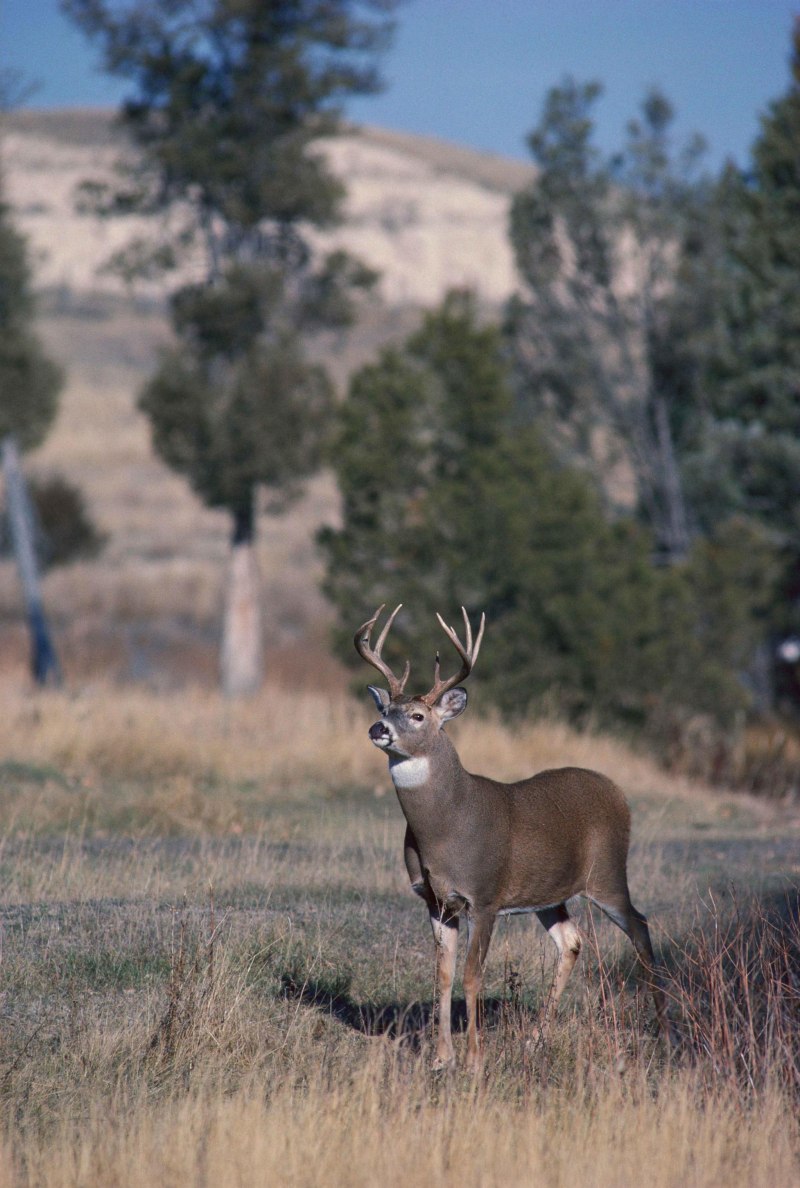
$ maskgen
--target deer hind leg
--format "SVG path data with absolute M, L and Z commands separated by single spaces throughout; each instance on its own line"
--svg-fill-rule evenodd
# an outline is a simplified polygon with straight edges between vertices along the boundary
M 629 937 L 636 951 L 639 964 L 653 999 L 660 1031 L 672 1048 L 676 1045 L 676 1037 L 667 1013 L 666 1001 L 654 954 L 646 917 L 635 908 L 631 902 L 629 895 L 626 891 L 609 901 L 603 901 L 592 896 L 593 900 L 610 919 Z
M 447 909 L 432 906 L 430 910 L 430 919 L 436 948 L 437 962 L 437 981 L 439 996 L 439 1011 L 436 1050 L 434 1068 L 452 1067 L 455 1060 L 451 1032 L 451 1015 L 452 993 L 456 965 L 459 919 L 457 915 L 448 914 Z
M 564 904 L 535 912 L 538 918 L 556 945 L 558 952 L 558 958 L 555 983 L 542 1014 L 540 1028 L 551 1018 L 577 961 L 581 950 L 581 937 L 577 926 L 570 917 Z
M 481 1065 L 481 1052 L 478 1023 L 478 1005 L 483 975 L 483 970 L 491 939 L 495 921 L 495 915 L 487 912 L 468 916 L 469 941 L 464 974 L 464 984 L 467 1012 L 467 1070 L 473 1073 L 479 1072 Z

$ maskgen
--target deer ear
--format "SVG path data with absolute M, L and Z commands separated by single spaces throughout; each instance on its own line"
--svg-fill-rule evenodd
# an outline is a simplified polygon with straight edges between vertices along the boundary
M 369 685 L 367 687 L 381 713 L 389 706 L 391 699 L 389 693 L 385 690 L 375 686 Z
M 435 706 L 437 714 L 442 722 L 452 719 L 462 713 L 467 705 L 467 691 L 461 687 L 456 687 L 444 693 Z

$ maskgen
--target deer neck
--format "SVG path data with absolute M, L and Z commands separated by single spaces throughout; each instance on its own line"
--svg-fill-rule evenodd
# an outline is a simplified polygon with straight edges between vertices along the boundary
M 451 740 L 441 731 L 432 746 L 422 755 L 409 758 L 389 757 L 389 769 L 403 810 L 409 818 L 425 805 L 435 802 L 439 809 L 447 802 L 460 800 L 463 796 L 467 777 Z

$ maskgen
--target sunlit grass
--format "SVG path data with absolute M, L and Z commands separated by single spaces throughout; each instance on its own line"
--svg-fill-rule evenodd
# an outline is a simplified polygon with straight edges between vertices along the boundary
M 294 691 L 270 683 L 251 700 L 230 703 L 211 692 L 193 688 L 162 694 L 95 683 L 78 691 L 29 692 L 23 679 L 0 681 L 0 806 L 7 831 L 79 828 L 167 833 L 240 832 L 259 827 L 267 801 L 365 788 L 380 794 L 392 792 L 384 759 L 370 744 L 365 733 L 374 716 L 367 701 L 324 692 Z M 551 766 L 574 764 L 607 772 L 635 799 L 649 819 L 678 818 L 696 822 L 725 812 L 755 823 L 770 810 L 746 798 L 722 797 L 686 780 L 666 776 L 652 761 L 608 737 L 579 733 L 561 724 L 544 721 L 508 726 L 495 719 L 470 718 L 454 735 L 466 767 L 504 779 L 516 779 Z
M 462 1008 L 457 1009 L 455 1042 L 460 1068 L 450 1077 L 432 1073 L 433 948 L 423 906 L 409 890 L 401 856 L 403 821 L 381 757 L 365 737 L 372 714 L 360 701 L 270 686 L 250 702 L 230 703 L 197 689 L 159 695 L 95 684 L 80 691 L 31 694 L 20 680 L 0 684 L 0 918 L 2 929 L 0 1064 L 0 1185 L 356 1184 L 511 1185 L 792 1185 L 798 1177 L 798 919 L 791 878 L 766 884 L 767 861 L 753 869 L 747 846 L 763 838 L 763 856 L 797 829 L 786 810 L 671 779 L 617 742 L 545 722 L 508 725 L 466 717 L 456 740 L 467 765 L 508 779 L 562 762 L 589 765 L 612 774 L 632 796 L 635 823 L 629 876 L 635 901 L 649 916 L 682 1049 L 671 1059 L 658 1037 L 648 997 L 638 988 L 630 945 L 619 931 L 583 905 L 575 910 L 586 944 L 558 1017 L 540 1041 L 530 1042 L 553 977 L 555 948 L 533 920 L 508 919 L 497 928 L 485 975 L 483 1076 L 474 1082 L 463 1070 Z M 706 874 L 694 844 L 711 840 L 724 874 Z

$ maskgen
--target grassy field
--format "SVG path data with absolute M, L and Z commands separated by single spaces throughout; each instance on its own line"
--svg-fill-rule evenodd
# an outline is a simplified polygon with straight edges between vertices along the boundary
M 372 713 L 347 695 L 347 676 L 325 650 L 330 615 L 318 591 L 314 531 L 338 512 L 333 483 L 323 474 L 284 518 L 262 517 L 259 545 L 269 680 L 262 694 L 247 703 L 225 704 L 212 690 L 228 526 L 153 456 L 135 395 L 167 337 L 163 315 L 140 306 L 51 299 L 40 318 L 40 333 L 68 375 L 57 424 L 28 464 L 40 475 L 56 470 L 78 484 L 109 543 L 101 559 L 48 573 L 43 592 L 68 682 L 64 692 L 33 693 L 23 672 L 27 646 L 16 573 L 0 561 L 0 1186 L 365 1185 L 497 1186 L 582 1184 L 589 1187 L 794 1185 L 800 1181 L 800 910 L 800 814 L 797 805 L 725 794 L 665 773 L 611 739 L 577 734 L 552 721 L 506 727 L 474 710 L 452 729 L 467 767 L 507 779 L 571 762 L 608 772 L 628 791 L 636 820 L 630 872 L 634 901 L 650 918 L 682 1047 L 671 1059 L 656 1036 L 650 1002 L 637 988 L 630 948 L 614 927 L 579 907 L 585 949 L 558 1018 L 540 1040 L 530 1042 L 553 977 L 554 948 L 533 920 L 507 919 L 495 931 L 484 996 L 486 1067 L 477 1081 L 463 1073 L 463 1009 L 457 1002 L 458 1071 L 452 1077 L 431 1072 L 434 954 L 424 909 L 408 887 L 401 854 L 403 823 L 382 759 L 365 738 Z M 318 343 L 339 382 L 382 343 L 408 334 L 419 312 L 375 307 L 349 342 Z M 492 161 L 481 165 L 481 186 L 506 185 Z
M 578 735 L 550 722 L 508 730 L 496 721 L 466 720 L 456 737 L 466 765 L 508 778 L 559 762 L 592 765 L 613 774 L 629 791 L 636 822 L 630 877 L 635 901 L 648 915 L 668 976 L 670 1010 L 684 1045 L 670 1061 L 656 1036 L 649 1002 L 637 988 L 629 948 L 617 930 L 581 908 L 585 952 L 558 1019 L 541 1042 L 528 1043 L 553 974 L 553 947 L 534 922 L 505 920 L 495 934 L 484 995 L 486 1066 L 479 1080 L 430 1072 L 434 953 L 423 908 L 408 888 L 401 856 L 403 824 L 382 760 L 365 738 L 370 712 L 347 699 L 271 686 L 251 702 L 231 706 L 206 692 L 148 693 L 97 685 L 78 693 L 29 694 L 19 673 L 0 683 L 2 961 L 0 1185 L 401 1185 L 412 1179 L 432 1185 L 792 1185 L 800 1173 L 796 1106 L 800 1097 L 800 920 L 800 823 L 789 807 L 718 794 L 668 776 L 611 740 Z

